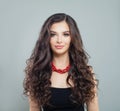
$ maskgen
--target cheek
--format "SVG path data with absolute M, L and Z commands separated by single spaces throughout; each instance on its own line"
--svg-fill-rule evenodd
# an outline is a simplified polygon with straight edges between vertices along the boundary
M 69 38 L 66 42 L 66 44 L 70 45 L 71 41 L 71 38 Z
M 55 43 L 53 39 L 50 39 L 50 47 L 52 50 Z
M 54 43 L 52 39 L 50 39 L 50 46 Z

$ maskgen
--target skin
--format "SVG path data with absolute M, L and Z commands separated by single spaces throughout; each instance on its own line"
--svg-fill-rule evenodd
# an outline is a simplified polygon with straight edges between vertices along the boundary
M 71 40 L 69 29 L 69 28 L 65 21 L 57 23 L 56 23 L 52 25 L 50 30 L 51 32 L 51 34 L 50 45 L 53 52 L 53 63 L 57 68 L 64 69 L 69 63 L 69 53 L 68 53 Z M 50 86 L 54 87 L 63 88 L 68 87 L 67 82 L 66 84 L 66 79 L 68 75 L 68 73 L 63 74 L 59 74 L 56 72 L 52 72 L 51 81 L 52 85 Z M 60 45 L 60 49 L 59 47 Z
M 69 63 L 69 48 L 71 40 L 69 28 L 66 22 L 64 21 L 56 23 L 55 23 L 51 26 L 50 31 L 51 32 L 50 45 L 53 52 L 53 63 L 56 67 L 60 69 L 64 69 Z M 59 74 L 56 72 L 52 72 L 51 79 L 50 78 L 51 82 L 51 87 L 64 88 L 71 87 L 66 83 L 66 79 L 68 75 L 68 73 L 63 74 Z M 87 111 L 99 111 L 98 104 L 98 99 L 97 94 L 94 99 L 89 103 L 85 104 L 87 105 Z M 41 111 L 40 109 L 33 100 L 32 101 L 30 97 L 29 99 L 30 107 L 30 111 Z M 95 88 L 95 92 L 97 92 L 97 88 Z M 70 81 L 70 82 L 73 86 L 72 81 Z

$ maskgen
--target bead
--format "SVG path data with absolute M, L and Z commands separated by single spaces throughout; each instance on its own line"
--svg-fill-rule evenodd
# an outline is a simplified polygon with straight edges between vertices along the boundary
M 71 66 L 70 67 L 70 63 L 65 69 L 57 69 L 53 63 L 52 61 L 51 65 L 52 67 L 52 71 L 58 72 L 58 73 L 62 74 L 68 72 Z

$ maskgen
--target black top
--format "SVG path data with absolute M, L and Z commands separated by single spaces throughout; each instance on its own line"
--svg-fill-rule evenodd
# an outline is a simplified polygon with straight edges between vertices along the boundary
M 55 88 L 51 87 L 51 95 L 50 104 L 53 106 L 46 106 L 48 105 L 43 106 L 43 111 L 84 111 L 84 106 L 83 105 L 79 105 L 74 103 L 70 100 L 71 88 Z

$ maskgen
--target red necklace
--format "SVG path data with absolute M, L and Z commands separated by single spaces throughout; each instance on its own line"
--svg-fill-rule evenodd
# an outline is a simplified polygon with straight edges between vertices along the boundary
M 51 62 L 52 70 L 53 71 L 57 72 L 61 74 L 68 72 L 71 66 L 70 67 L 70 63 L 65 69 L 57 69 L 53 63 L 54 62 Z

